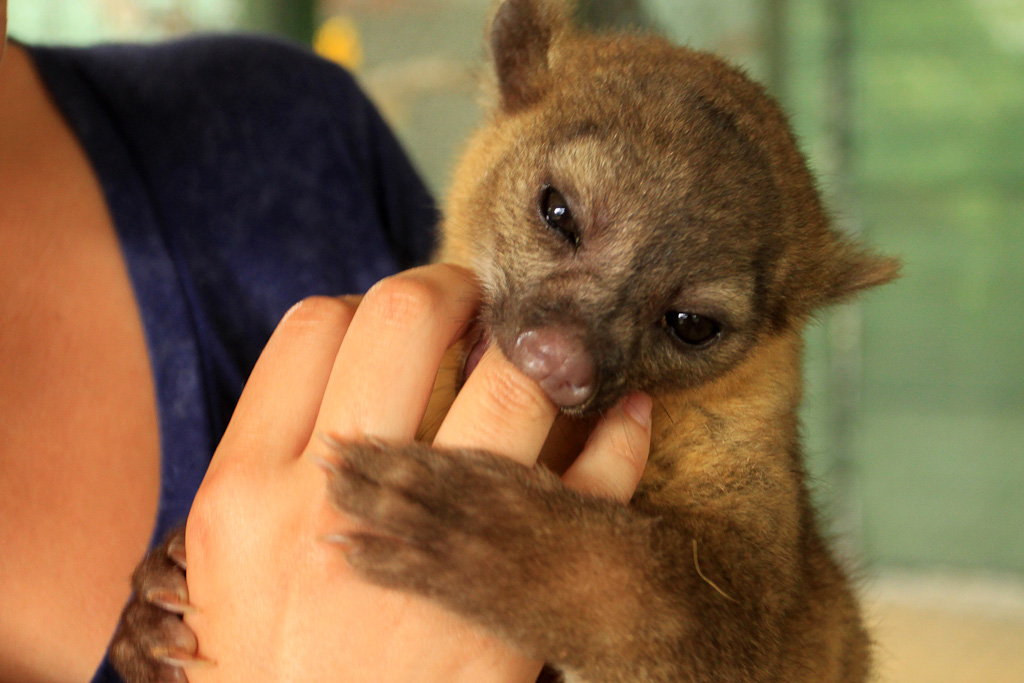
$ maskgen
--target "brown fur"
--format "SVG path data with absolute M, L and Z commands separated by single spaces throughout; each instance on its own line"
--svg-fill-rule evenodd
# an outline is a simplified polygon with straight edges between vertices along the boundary
M 491 36 L 497 78 L 492 116 L 471 140 L 451 188 L 439 257 L 475 269 L 486 291 L 479 322 L 506 354 L 523 330 L 552 327 L 576 334 L 594 363 L 595 392 L 583 403 L 566 409 L 541 460 L 551 466 L 528 469 L 493 454 L 469 451 L 440 452 L 426 445 L 440 418 L 428 411 L 424 441 L 403 445 L 375 443 L 334 444 L 338 463 L 330 478 L 332 498 L 362 529 L 342 544 L 350 564 L 372 582 L 428 596 L 558 668 L 567 681 L 597 683 L 751 682 L 859 683 L 870 675 L 869 644 L 850 585 L 823 542 L 807 492 L 796 418 L 802 389 L 800 329 L 814 310 L 896 277 L 898 263 L 872 255 L 833 230 L 782 113 L 760 87 L 715 57 L 640 35 L 593 36 L 570 28 L 566 6 L 545 0 L 505 0 L 497 10 Z M 565 468 L 556 458 L 579 431 L 628 392 L 645 389 L 656 397 L 650 461 L 630 506 L 569 492 L 551 471 Z M 719 321 L 720 336 L 699 348 L 671 336 L 666 313 L 690 312 Z M 537 203 L 549 185 L 564 194 L 576 221 L 577 240 L 547 226 Z M 441 372 L 434 411 L 449 405 L 461 366 L 454 351 Z M 179 571 L 164 559 L 164 576 L 139 577 L 139 593 Z M 122 628 L 123 653 L 152 636 Z M 132 610 L 154 610 L 139 599 Z
M 581 413 L 600 411 L 626 392 L 640 387 L 656 394 L 652 454 L 632 507 L 642 519 L 656 520 L 636 553 L 647 559 L 587 555 L 593 566 L 558 569 L 529 595 L 559 605 L 565 612 L 550 620 L 523 617 L 529 628 L 494 622 L 518 611 L 509 601 L 523 598 L 519 591 L 503 592 L 490 604 L 458 608 L 589 681 L 863 681 L 869 672 L 869 646 L 849 584 L 821 538 L 806 488 L 796 417 L 802 390 L 800 330 L 812 311 L 896 277 L 897 262 L 873 256 L 833 230 L 782 113 L 759 86 L 713 56 L 680 48 L 650 36 L 579 34 L 560 21 L 565 9 L 535 0 L 509 0 L 499 9 L 491 37 L 498 73 L 497 104 L 488 123 L 473 137 L 454 177 L 439 258 L 476 269 L 488 292 L 482 317 L 499 344 L 508 345 L 521 328 L 569 317 L 583 323 L 595 355 L 614 357 L 603 369 L 600 396 Z M 638 310 L 659 311 L 690 303 L 725 311 L 730 329 L 713 352 L 700 359 L 654 343 L 635 329 Z M 551 243 L 536 215 L 537 188 L 549 182 L 573 197 L 587 253 L 565 254 L 565 246 Z M 603 647 L 589 650 L 577 624 L 603 622 Z M 586 529 L 591 547 L 602 548 L 601 531 Z M 633 586 L 639 570 L 660 587 Z M 591 598 L 605 613 L 590 614 Z M 566 560 L 565 547 L 551 550 Z M 628 353 L 605 350 L 625 345 Z

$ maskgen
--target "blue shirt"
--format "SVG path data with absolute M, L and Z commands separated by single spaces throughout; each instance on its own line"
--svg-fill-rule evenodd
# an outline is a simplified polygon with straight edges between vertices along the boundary
M 387 127 L 347 73 L 299 48 L 262 38 L 202 37 L 150 46 L 122 45 L 76 48 L 28 47 L 46 87 L 83 146 L 98 177 L 119 238 L 143 322 L 158 401 L 161 451 L 161 487 L 159 509 L 151 545 L 186 518 L 194 495 L 255 360 L 282 315 L 293 303 L 310 294 L 358 293 L 389 273 L 426 261 L 432 248 L 436 212 L 430 197 Z M 120 681 L 108 662 L 104 662 L 93 681 Z

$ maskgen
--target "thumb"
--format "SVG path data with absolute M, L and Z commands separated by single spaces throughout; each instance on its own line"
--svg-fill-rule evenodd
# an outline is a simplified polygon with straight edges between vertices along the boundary
M 562 477 L 566 486 L 579 492 L 610 498 L 626 503 L 631 497 L 643 473 L 650 447 L 652 398 L 643 393 L 635 393 L 625 397 L 599 421 L 579 456 Z

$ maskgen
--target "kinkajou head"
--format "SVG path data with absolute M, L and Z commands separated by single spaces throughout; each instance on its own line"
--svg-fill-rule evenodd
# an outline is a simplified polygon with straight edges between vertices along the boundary
M 871 255 L 833 230 L 783 114 L 761 87 L 718 58 L 648 36 L 583 34 L 570 27 L 564 4 L 524 0 L 503 2 L 495 18 L 490 39 L 498 87 L 488 122 L 473 138 L 455 176 L 443 230 L 441 258 L 474 268 L 487 290 L 481 318 L 488 333 L 470 356 L 470 369 L 483 344 L 492 339 L 568 413 L 583 414 L 604 410 L 628 391 L 677 389 L 700 384 L 734 366 L 762 336 L 800 325 L 812 310 L 895 277 L 898 263 Z

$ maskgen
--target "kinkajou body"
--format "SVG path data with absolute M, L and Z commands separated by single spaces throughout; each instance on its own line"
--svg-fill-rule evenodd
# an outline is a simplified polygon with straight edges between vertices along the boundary
M 376 575 L 371 565 L 365 574 L 384 583 L 437 595 L 442 602 L 501 633 L 577 680 L 593 683 L 656 681 L 863 681 L 869 673 L 869 645 L 849 583 L 822 540 L 807 493 L 796 421 L 802 386 L 800 332 L 812 311 L 895 277 L 897 263 L 871 255 L 834 231 L 783 115 L 762 88 L 717 58 L 645 35 L 587 35 L 570 26 L 566 6 L 540 0 L 506 0 L 495 17 L 490 38 L 497 80 L 497 103 L 457 168 L 443 223 L 440 259 L 472 267 L 484 284 L 483 328 L 513 362 L 540 382 L 565 413 L 587 416 L 607 408 L 627 392 L 642 388 L 657 397 L 652 454 L 629 514 L 594 510 L 588 523 L 577 522 L 586 504 L 559 489 L 572 513 L 557 532 L 506 539 L 494 567 L 517 566 L 516 553 L 534 555 L 539 538 L 555 538 L 550 583 L 539 586 L 525 578 L 513 593 L 490 594 L 459 582 Z M 589 576 L 559 570 L 589 564 L 572 557 L 572 537 L 582 533 L 602 555 Z M 611 609 L 580 610 L 580 595 L 592 592 L 611 602 Z M 645 577 L 638 591 L 616 596 L 613 578 Z M 548 532 L 558 523 L 538 513 L 534 523 Z M 622 543 L 623 528 L 637 525 L 630 543 Z M 541 596 L 552 596 L 546 610 L 534 608 Z
M 470 370 L 484 345 L 492 343 L 539 384 L 570 419 L 597 415 L 630 391 L 645 390 L 656 397 L 651 459 L 630 506 L 571 493 L 544 468 L 528 469 L 489 454 L 433 450 L 428 444 L 338 444 L 331 491 L 338 508 L 358 518 L 364 532 L 347 541 L 352 563 L 369 581 L 426 595 L 548 663 L 568 681 L 592 683 L 861 682 L 869 676 L 869 644 L 849 582 L 821 538 L 806 486 L 796 417 L 802 389 L 800 332 L 812 312 L 897 276 L 898 263 L 871 254 L 833 230 L 780 109 L 758 86 L 719 59 L 644 35 L 592 35 L 571 27 L 566 6 L 549 0 L 504 0 L 490 32 L 497 87 L 491 116 L 471 140 L 455 176 L 444 218 L 439 259 L 473 268 L 485 291 L 477 343 L 469 345 L 457 374 Z M 458 497 L 431 483 L 441 476 L 461 483 Z M 409 505 L 373 505 L 380 495 L 405 496 Z M 376 534 L 409 543 L 370 544 Z

